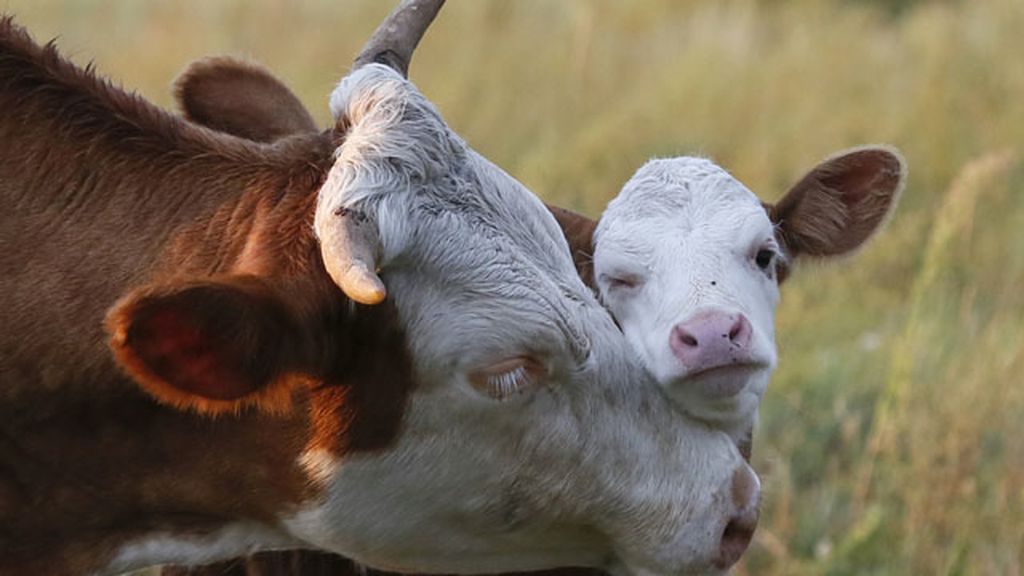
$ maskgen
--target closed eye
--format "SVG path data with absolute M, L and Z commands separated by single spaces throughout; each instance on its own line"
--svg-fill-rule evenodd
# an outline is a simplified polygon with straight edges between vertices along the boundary
M 644 282 L 644 278 L 637 274 L 622 272 L 606 273 L 601 275 L 600 281 L 607 286 L 609 291 L 614 291 L 631 290 L 640 287 Z
M 496 400 L 505 400 L 515 395 L 522 393 L 539 385 L 544 371 L 543 365 L 535 359 L 528 357 L 514 357 L 496 363 L 474 372 L 469 375 L 469 382 L 475 389 Z

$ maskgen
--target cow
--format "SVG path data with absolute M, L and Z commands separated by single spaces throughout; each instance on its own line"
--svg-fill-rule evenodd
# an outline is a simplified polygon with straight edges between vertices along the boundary
M 424 572 L 490 572 L 578 565 L 627 574 L 722 573 L 742 555 L 757 523 L 758 480 L 728 436 L 681 416 L 635 358 L 609 315 L 577 275 L 561 228 L 535 196 L 466 146 L 404 75 L 411 51 L 441 4 L 407 0 L 385 21 L 330 99 L 336 122 L 331 131 L 261 144 L 191 125 L 61 58 L 53 45 L 39 46 L 9 18 L 0 19 L 0 191 L 7 210 L 0 226 L 2 293 L 0 348 L 0 574 L 110 574 L 158 563 L 200 564 L 264 549 L 311 548 L 341 553 L 371 567 Z

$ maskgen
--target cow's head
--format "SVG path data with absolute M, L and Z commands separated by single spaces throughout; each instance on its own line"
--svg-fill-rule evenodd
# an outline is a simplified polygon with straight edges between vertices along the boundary
M 840 153 L 811 170 L 774 206 L 765 204 L 724 170 L 706 159 L 688 157 L 652 160 L 640 169 L 608 206 L 595 233 L 595 277 L 601 296 L 646 366 L 682 410 L 725 429 L 738 438 L 747 432 L 776 362 L 773 315 L 779 298 L 779 286 L 794 261 L 807 258 L 830 258 L 847 254 L 862 245 L 887 219 L 905 182 L 905 166 L 897 151 L 882 147 L 866 147 Z
M 295 269 L 296 278 L 240 277 L 198 281 L 135 293 L 112 312 L 110 322 L 117 357 L 150 392 L 169 403 L 223 413 L 249 404 L 288 411 L 284 398 L 329 394 L 333 376 L 350 382 L 350 394 L 374 397 L 372 388 L 408 375 L 402 398 L 346 405 L 349 412 L 326 412 L 315 402 L 297 402 L 292 411 L 306 411 L 316 434 L 351 435 L 348 420 L 385 420 L 400 406 L 397 433 L 365 450 L 338 450 L 332 441 L 309 442 L 297 456 L 313 489 L 297 508 L 278 512 L 271 524 L 295 542 L 340 553 L 372 566 L 419 572 L 494 572 L 577 565 L 641 574 L 714 574 L 734 563 L 748 544 L 757 518 L 758 480 L 728 437 L 681 416 L 635 358 L 610 316 L 578 278 L 561 230 L 540 201 L 509 176 L 468 148 L 446 125 L 434 107 L 394 69 L 369 63 L 347 77 L 331 97 L 332 111 L 345 138 L 316 205 L 314 222 L 322 256 L 318 270 Z M 394 309 L 393 328 L 385 316 L 348 335 L 338 335 L 338 323 L 374 310 L 352 302 Z M 342 345 L 365 357 L 392 353 L 372 364 L 378 370 L 355 383 L 338 357 L 365 364 Z M 324 293 L 311 290 L 299 273 L 317 273 L 332 281 L 334 306 L 323 307 Z M 282 235 L 283 247 L 299 243 Z

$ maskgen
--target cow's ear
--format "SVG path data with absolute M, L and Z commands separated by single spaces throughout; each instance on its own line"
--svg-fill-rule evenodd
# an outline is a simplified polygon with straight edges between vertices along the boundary
M 784 247 L 790 257 L 827 257 L 845 254 L 855 250 L 881 228 L 891 213 L 904 186 L 907 172 L 903 158 L 895 149 L 875 146 L 854 149 L 842 152 L 824 161 L 809 172 L 774 206 L 766 205 L 770 218 L 775 224 Z
M 242 276 L 233 276 L 220 280 L 186 281 L 144 287 L 127 295 L 109 311 L 106 323 L 114 356 L 133 379 L 158 400 L 177 407 L 208 413 L 236 412 L 251 405 L 274 413 L 290 409 L 292 390 L 305 363 L 301 355 L 309 349 L 298 321 L 281 296 L 259 279 Z
M 253 63 L 226 57 L 212 57 L 193 62 L 174 82 L 174 95 L 184 115 L 188 120 L 215 130 L 256 141 L 269 143 L 287 136 L 318 131 L 316 125 L 309 113 L 292 91 L 265 69 Z

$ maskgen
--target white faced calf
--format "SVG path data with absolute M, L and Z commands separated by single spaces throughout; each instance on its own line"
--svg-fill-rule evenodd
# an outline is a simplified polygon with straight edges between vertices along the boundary
M 617 319 L 630 344 L 679 409 L 743 441 L 754 423 L 756 411 L 776 362 L 774 315 L 780 287 L 792 259 L 835 257 L 857 249 L 885 222 L 903 185 L 906 171 L 901 157 L 892 149 L 874 147 L 851 150 L 823 162 L 800 180 L 775 207 L 763 204 L 752 192 L 710 160 L 688 157 L 652 160 L 640 169 L 608 206 L 595 232 L 594 273 L 601 297 Z

